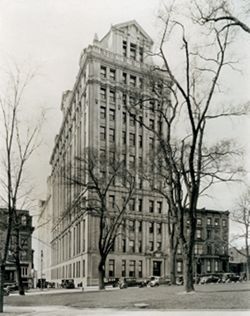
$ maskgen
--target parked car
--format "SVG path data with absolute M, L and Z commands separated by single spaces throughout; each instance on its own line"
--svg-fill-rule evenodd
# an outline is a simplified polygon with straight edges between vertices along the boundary
M 15 283 L 4 283 L 4 290 L 10 294 L 10 293 L 18 290 L 18 285 Z
M 184 281 L 183 276 L 178 276 L 176 279 L 176 285 L 183 285 L 184 283 Z
M 74 280 L 72 279 L 64 279 L 66 280 L 62 280 L 61 287 L 63 288 L 70 289 L 75 288 Z
M 200 278 L 200 282 L 198 283 L 202 284 L 217 283 L 219 283 L 221 279 L 220 278 L 219 276 L 215 275 L 206 275 L 208 276 L 204 276 Z
M 222 283 L 224 283 L 239 282 L 241 280 L 239 275 L 238 275 L 234 273 L 224 273 L 222 276 L 222 280 L 221 278 Z
M 149 284 L 150 287 L 158 287 L 160 284 L 160 277 L 156 276 L 152 276 L 150 279 Z
M 126 277 L 124 278 L 120 278 L 118 284 L 119 288 L 122 289 L 129 287 L 133 287 L 140 286 L 140 284 L 143 282 L 140 280 L 135 279 L 137 278 L 130 277 Z

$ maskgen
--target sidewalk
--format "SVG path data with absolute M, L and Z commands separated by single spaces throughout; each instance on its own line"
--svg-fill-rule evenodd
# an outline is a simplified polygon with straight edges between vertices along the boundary
M 40 288 L 35 289 L 31 289 L 25 292 L 25 295 L 44 295 L 66 293 L 70 293 L 89 292 L 93 292 L 102 291 L 100 290 L 99 290 L 98 286 L 90 286 L 82 288 L 81 287 L 73 289 L 57 288 L 39 289 Z M 108 291 L 119 290 L 119 287 L 115 287 L 115 288 L 111 286 L 107 286 L 104 291 Z M 20 295 L 16 292 L 9 294 L 12 296 L 18 296 Z

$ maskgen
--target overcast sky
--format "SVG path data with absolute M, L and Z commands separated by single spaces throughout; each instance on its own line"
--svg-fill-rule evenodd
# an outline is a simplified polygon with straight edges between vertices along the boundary
M 55 136 L 59 130 L 61 119 L 60 104 L 62 92 L 73 87 L 78 68 L 78 62 L 82 49 L 91 44 L 95 33 L 101 38 L 108 32 L 111 25 L 135 19 L 156 42 L 159 38 L 159 23 L 157 16 L 160 1 L 156 0 L 45 0 L 38 1 L 29 0 L 0 0 L 0 65 L 2 66 L 14 59 L 18 63 L 25 63 L 38 68 L 38 76 L 34 79 L 26 97 L 28 107 L 27 111 L 32 117 L 42 107 L 47 108 L 47 120 L 43 129 L 43 144 L 39 151 L 34 157 L 30 166 L 30 175 L 37 185 L 35 197 L 43 199 L 46 194 L 46 179 L 50 172 L 49 161 L 52 150 Z M 250 100 L 249 84 L 250 72 L 250 43 L 246 35 L 242 35 L 239 41 L 239 55 L 242 62 L 241 67 L 242 73 L 236 73 L 225 80 L 231 83 L 230 90 L 233 100 Z M 207 201 L 205 207 L 224 210 L 232 208 L 236 197 L 239 192 L 239 186 L 226 185 L 216 188 L 213 192 L 214 198 Z M 235 134 L 239 141 L 247 150 L 246 166 L 249 171 L 249 156 L 248 137 L 250 130 L 249 119 L 242 119 L 235 125 L 228 125 L 226 129 L 217 126 L 213 133 L 228 133 Z

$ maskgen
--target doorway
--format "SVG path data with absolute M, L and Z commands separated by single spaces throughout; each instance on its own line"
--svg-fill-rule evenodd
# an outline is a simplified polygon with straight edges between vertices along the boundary
M 161 266 L 162 262 L 160 261 L 153 261 L 153 276 L 159 276 L 160 278 L 161 274 Z

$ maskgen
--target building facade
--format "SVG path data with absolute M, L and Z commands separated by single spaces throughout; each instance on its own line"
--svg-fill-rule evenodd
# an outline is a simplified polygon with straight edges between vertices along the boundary
M 22 279 L 24 286 L 28 288 L 33 287 L 33 260 L 32 239 L 32 235 L 34 228 L 32 225 L 32 216 L 29 215 L 29 211 L 25 210 L 17 210 L 18 214 L 19 228 L 19 239 L 20 255 L 20 259 Z M 11 236 L 10 248 L 8 257 L 5 269 L 5 274 L 4 279 L 6 283 L 17 283 L 17 276 L 15 260 L 12 253 L 12 247 L 15 247 L 15 237 L 14 232 Z M 1 222 L 0 239 L 1 249 L 5 243 L 6 233 L 6 229 L 8 221 L 7 210 L 1 207 L 0 212 Z
M 51 280 L 51 241 L 52 219 L 52 209 L 51 188 L 50 177 L 48 177 L 47 182 L 47 195 L 45 200 L 39 200 L 39 216 L 37 220 L 35 234 L 37 238 L 37 267 L 36 265 L 37 271 L 37 278 L 42 279 Z
M 64 279 L 74 279 L 75 284 L 94 285 L 98 284 L 98 265 L 99 261 L 98 244 L 98 218 L 88 213 L 84 213 L 72 206 L 75 197 L 79 192 L 76 186 L 69 186 L 65 184 L 65 176 L 68 164 L 73 162 L 75 157 L 84 155 L 85 149 L 92 146 L 101 154 L 111 157 L 116 149 L 120 150 L 128 167 L 132 166 L 136 169 L 143 165 L 150 152 L 154 152 L 156 141 L 153 134 L 139 122 L 142 121 L 152 128 L 161 128 L 156 112 L 145 110 L 143 106 L 136 117 L 126 108 L 135 103 L 134 96 L 141 94 L 146 96 L 151 94 L 144 82 L 145 76 L 153 65 L 150 55 L 153 43 L 152 39 L 148 35 L 135 21 L 124 23 L 112 26 L 109 32 L 100 40 L 95 37 L 93 43 L 83 50 L 79 63 L 79 71 L 73 89 L 63 93 L 61 107 L 63 114 L 63 120 L 59 133 L 56 137 L 54 147 L 50 161 L 52 167 L 51 178 L 51 196 L 50 200 L 52 213 L 51 232 L 51 281 L 59 284 Z M 124 224 L 119 229 L 124 230 L 125 234 L 119 234 L 116 240 L 114 249 L 110 253 L 107 259 L 105 269 L 107 278 L 124 277 L 146 278 L 152 275 L 159 276 L 165 276 L 169 274 L 168 240 L 167 233 L 167 205 L 162 196 L 151 191 L 147 183 L 137 176 L 136 180 L 137 186 L 136 194 L 129 203 L 128 210 Z M 217 227 L 217 217 L 224 223 L 227 214 L 214 211 L 200 211 L 202 224 L 197 223 L 198 228 L 202 227 L 201 237 L 197 237 L 197 273 L 209 272 L 209 263 L 211 271 L 225 269 L 224 262 L 226 254 L 217 255 L 213 242 L 211 252 L 207 250 L 201 251 L 201 244 L 207 243 L 208 250 L 209 239 L 213 240 L 218 232 L 224 239 L 224 226 Z M 116 203 L 122 198 L 121 193 L 115 185 L 110 191 L 109 199 Z M 177 270 L 180 275 L 182 271 L 181 254 L 177 256 Z M 205 223 L 210 217 L 213 224 L 210 225 L 212 235 L 207 235 L 209 230 Z M 152 100 L 147 103 L 149 109 L 153 107 Z
M 60 283 L 62 279 L 74 278 L 76 283 L 82 282 L 88 285 L 98 284 L 98 263 L 99 257 L 97 245 L 98 231 L 97 223 L 99 219 L 89 214 L 81 214 L 76 210 L 70 207 L 76 193 L 76 188 L 65 185 L 64 180 L 65 171 L 69 162 L 73 162 L 75 156 L 83 155 L 86 148 L 91 146 L 110 157 L 117 148 L 121 150 L 127 165 L 137 166 L 143 163 L 149 151 L 153 148 L 155 140 L 149 132 L 142 127 L 131 113 L 126 112 L 126 107 L 134 102 L 134 95 L 140 93 L 148 93 L 143 84 L 145 74 L 152 65 L 152 61 L 148 54 L 151 50 L 153 41 L 135 21 L 130 22 L 116 25 L 99 41 L 96 36 L 92 44 L 85 48 L 81 55 L 79 64 L 80 68 L 72 91 L 67 91 L 63 94 L 61 107 L 63 114 L 63 121 L 60 131 L 55 140 L 55 146 L 50 160 L 52 168 L 51 178 L 52 194 L 52 240 L 51 244 L 52 256 L 52 281 Z M 115 246 L 115 250 L 108 257 L 106 269 L 108 277 L 118 276 L 145 277 L 152 275 L 165 275 L 168 271 L 166 227 L 166 207 L 162 197 L 155 193 L 151 192 L 141 179 L 137 179 L 138 185 L 135 197 L 130 201 L 128 215 L 125 221 L 126 239 L 118 236 Z M 155 113 L 147 113 L 141 110 L 140 119 L 157 127 Z M 109 197 L 118 200 L 122 197 L 115 186 Z
M 204 208 L 197 211 L 197 219 L 196 236 L 194 252 L 194 263 L 193 270 L 196 275 L 202 275 L 211 274 L 224 273 L 229 271 L 229 252 L 228 248 L 229 232 L 229 211 L 223 211 L 209 210 Z M 178 275 L 183 274 L 183 266 L 181 250 L 178 249 L 176 266 Z M 188 232 L 190 225 L 188 220 L 186 220 L 186 232 Z

